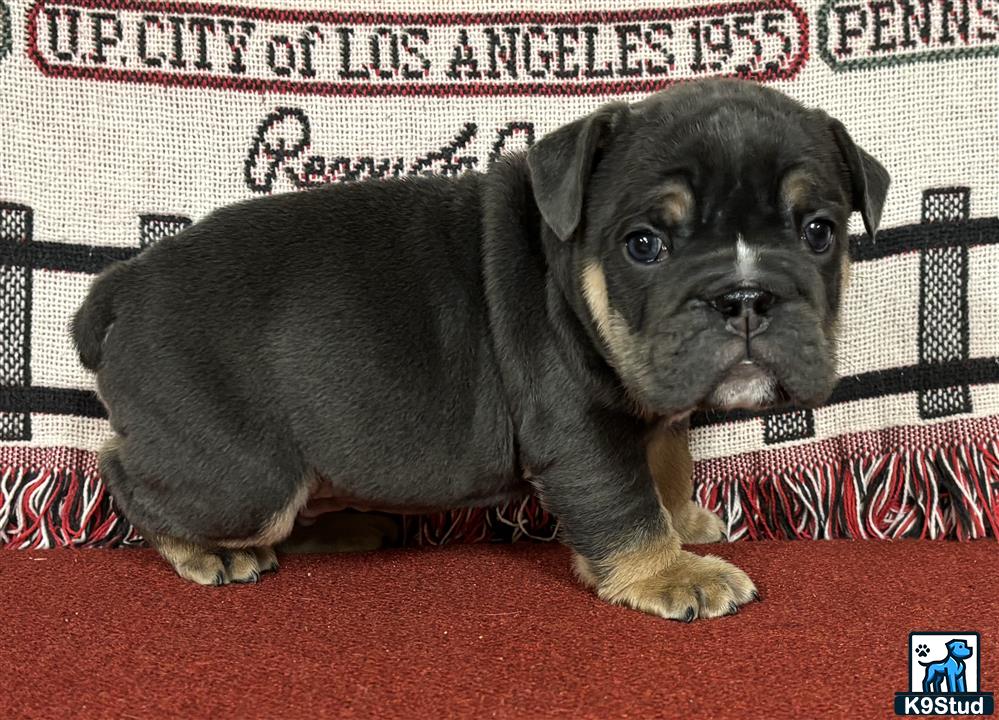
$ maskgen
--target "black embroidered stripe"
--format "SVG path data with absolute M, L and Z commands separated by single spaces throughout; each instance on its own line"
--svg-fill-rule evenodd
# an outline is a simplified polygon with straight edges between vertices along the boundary
M 962 385 L 975 385 L 999 382 L 999 357 L 964 360 L 934 365 L 915 365 L 872 372 L 842 378 L 826 405 L 830 405 L 891 395 Z M 0 387 L 0 412 L 20 412 L 79 415 L 85 417 L 102 418 L 106 415 L 100 403 L 90 390 L 37 387 Z M 771 413 L 754 413 L 744 412 L 722 413 L 707 412 L 695 414 L 691 425 L 700 426 L 764 416 Z

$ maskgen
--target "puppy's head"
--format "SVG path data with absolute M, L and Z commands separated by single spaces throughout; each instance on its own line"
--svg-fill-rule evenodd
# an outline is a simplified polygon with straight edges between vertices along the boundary
M 533 194 L 547 228 L 547 249 L 564 289 L 607 361 L 615 368 L 630 395 L 645 412 L 674 418 L 700 407 L 758 409 L 785 402 L 812 406 L 826 400 L 835 382 L 835 343 L 839 307 L 848 266 L 848 218 L 859 210 L 872 237 L 877 229 L 890 178 L 882 166 L 853 142 L 843 125 L 820 111 L 808 110 L 777 91 L 736 79 L 684 84 L 632 105 L 613 103 L 544 137 L 527 154 Z

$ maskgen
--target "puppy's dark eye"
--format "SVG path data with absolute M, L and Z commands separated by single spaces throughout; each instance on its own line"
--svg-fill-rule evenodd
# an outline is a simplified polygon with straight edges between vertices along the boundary
M 803 236 L 806 241 L 814 252 L 819 253 L 825 252 L 830 246 L 834 237 L 834 233 L 832 224 L 825 220 L 817 219 L 811 221 L 806 224 L 803 230 Z
M 635 263 L 650 264 L 659 261 L 664 254 L 665 246 L 661 237 L 651 231 L 638 231 L 628 235 L 626 239 L 626 247 L 628 255 Z

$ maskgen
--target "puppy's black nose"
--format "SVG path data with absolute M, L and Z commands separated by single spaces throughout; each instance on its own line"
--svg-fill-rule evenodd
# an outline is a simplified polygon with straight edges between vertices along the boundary
M 751 337 L 763 331 L 770 322 L 766 315 L 776 302 L 775 296 L 770 292 L 756 288 L 744 288 L 739 288 L 718 296 L 711 300 L 710 304 L 726 318 L 726 325 L 729 330 L 737 334 Z

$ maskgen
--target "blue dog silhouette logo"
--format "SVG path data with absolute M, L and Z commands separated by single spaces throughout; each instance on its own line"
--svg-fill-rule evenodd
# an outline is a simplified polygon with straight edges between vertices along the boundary
M 923 693 L 963 693 L 967 692 L 966 681 L 966 660 L 972 656 L 974 651 L 964 639 L 952 639 L 946 643 L 947 655 L 942 660 L 927 662 L 920 660 L 919 662 L 925 669 L 922 685 Z M 916 648 L 916 654 L 920 655 L 921 647 L 926 655 L 930 653 L 927 645 L 923 644 Z
M 909 639 L 909 691 L 896 693 L 894 707 L 896 715 L 914 715 L 985 716 L 994 714 L 994 704 L 992 692 L 981 692 L 980 634 L 976 632 L 957 631 L 953 632 L 926 631 L 911 633 Z

